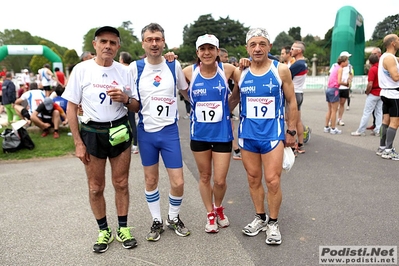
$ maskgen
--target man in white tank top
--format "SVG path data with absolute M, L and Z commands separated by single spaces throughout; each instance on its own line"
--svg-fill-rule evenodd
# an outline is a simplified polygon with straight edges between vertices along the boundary
M 399 155 L 393 147 L 393 143 L 395 138 L 396 132 L 399 125 L 399 64 L 395 55 L 399 48 L 399 37 L 395 34 L 390 34 L 384 37 L 383 43 L 386 48 L 386 52 L 381 57 L 379 61 L 378 75 L 379 83 L 381 90 L 380 95 L 383 102 L 383 120 L 380 131 L 381 137 L 380 142 L 380 146 L 377 151 L 377 155 L 381 155 L 382 158 L 395 160 L 399 160 Z

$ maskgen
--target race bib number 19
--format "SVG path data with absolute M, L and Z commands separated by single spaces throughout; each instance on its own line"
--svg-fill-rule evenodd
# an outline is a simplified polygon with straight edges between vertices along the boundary
M 247 118 L 256 119 L 274 119 L 275 117 L 275 97 L 247 97 L 247 103 L 246 101 L 247 109 Z
M 221 122 L 223 115 L 223 106 L 221 101 L 212 101 L 207 102 L 198 102 L 196 103 L 195 114 L 198 122 L 209 123 Z

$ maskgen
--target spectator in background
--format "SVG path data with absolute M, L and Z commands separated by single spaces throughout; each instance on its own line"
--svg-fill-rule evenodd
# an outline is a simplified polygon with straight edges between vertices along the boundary
M 39 104 L 43 102 L 45 97 L 45 93 L 42 90 L 38 89 L 38 86 L 36 82 L 31 82 L 29 90 L 22 94 L 21 97 L 16 100 L 14 107 L 15 110 L 21 119 L 25 119 L 29 126 L 31 123 L 31 116 L 34 110 L 36 110 Z
M 186 113 L 182 118 L 186 120 L 190 118 L 191 109 L 191 105 L 190 102 L 185 99 L 183 95 L 179 92 L 180 100 L 184 101 Z
M 14 108 L 14 105 L 17 97 L 16 88 L 15 84 L 13 83 L 12 78 L 13 77 L 11 72 L 7 72 L 5 76 L 5 79 L 2 84 L 3 105 L 4 105 L 7 115 L 7 124 L 4 125 L 6 126 L 10 125 L 13 121 L 14 119 L 14 115 L 17 116 L 17 114 Z
M 399 65 L 396 54 L 399 49 L 399 37 L 395 34 L 389 34 L 384 37 L 383 43 L 387 51 L 380 57 L 378 69 L 378 79 L 381 90 L 380 95 L 383 102 L 383 119 L 380 132 L 381 137 L 380 140 L 380 145 L 377 151 L 377 155 L 380 154 L 382 158 L 394 160 L 399 160 L 399 155 L 393 146 L 393 145 L 399 124 Z
M 29 87 L 25 84 L 27 83 L 21 83 L 19 89 L 17 91 L 17 98 L 19 98 L 23 95 L 22 94 L 29 90 Z
M 2 95 L 2 90 L 3 76 L 0 76 L 0 118 L 2 113 L 3 115 L 4 109 Z
M 338 114 L 337 125 L 344 126 L 345 124 L 343 120 L 342 120 L 345 108 L 345 104 L 348 99 L 348 107 L 350 103 L 349 101 L 350 95 L 350 89 L 353 77 L 353 73 L 352 70 L 353 68 L 349 61 L 351 55 L 348 51 L 344 51 L 340 53 L 340 56 L 344 56 L 348 57 L 348 63 L 342 70 L 342 84 L 340 84 L 339 89 L 339 96 L 340 100 L 339 101 Z
M 22 72 L 22 78 L 24 83 L 26 84 L 27 88 L 28 89 L 29 89 L 31 81 L 31 80 L 30 76 L 29 71 L 28 69 L 24 69 Z
M 4 66 L 3 66 L 2 71 L 0 73 L 0 77 L 3 77 L 4 80 L 6 78 L 7 68 Z
M 237 131 L 235 128 L 234 121 L 239 121 L 238 117 L 234 114 L 234 110 L 233 109 L 230 113 L 232 127 L 234 138 L 232 142 L 233 155 L 233 159 L 236 160 L 241 160 L 241 154 L 240 149 L 238 144 Z M 229 62 L 228 51 L 224 48 L 220 48 L 219 51 L 219 57 L 221 62 L 223 63 L 227 63 Z M 230 78 L 228 80 L 228 85 L 231 92 L 234 87 L 234 80 Z M 233 65 L 237 67 L 238 63 L 236 58 L 232 57 L 236 60 L 233 60 Z
M 94 58 L 94 54 L 93 53 L 89 51 L 85 51 L 85 53 L 84 51 L 80 57 L 80 60 L 83 61 L 84 61 Z
M 298 111 L 296 128 L 297 134 L 297 142 L 295 146 L 295 153 L 301 154 L 306 152 L 303 147 L 304 141 L 304 127 L 301 116 L 301 107 L 303 102 L 304 96 L 303 89 L 308 71 L 308 67 L 305 58 L 303 54 L 305 50 L 305 44 L 301 41 L 295 41 L 292 45 L 290 49 L 290 53 L 293 58 L 293 62 L 289 68 L 291 73 L 292 81 L 294 85 L 296 101 Z
M 63 119 L 62 124 L 66 125 L 68 122 L 66 115 L 62 108 L 58 104 L 54 103 L 50 97 L 46 97 L 42 103 L 38 105 L 37 109 L 32 113 L 31 118 L 32 122 L 37 126 L 43 130 L 41 137 L 46 137 L 49 133 L 50 128 L 54 128 L 53 137 L 58 140 L 59 134 L 58 130 L 61 123 L 61 116 Z
M 50 65 L 48 64 L 44 64 L 43 68 L 39 69 L 38 72 L 39 76 L 38 76 L 43 89 L 45 92 L 46 97 L 48 97 L 51 95 L 53 82 L 55 79 L 56 81 L 56 77 L 50 69 Z
M 63 87 L 65 87 L 66 83 L 65 82 L 65 75 L 62 71 L 61 72 L 59 67 L 55 67 L 54 72 L 55 70 L 55 74 L 57 78 L 58 84 L 59 84 Z
M 342 85 L 349 86 L 349 78 L 345 82 L 343 79 L 343 68 L 349 65 L 349 57 L 345 55 L 338 56 L 337 63 L 333 64 L 332 68 L 330 69 L 330 73 L 326 93 L 326 100 L 328 104 L 328 110 L 326 114 L 325 122 L 324 133 L 336 134 L 340 134 L 343 132 L 335 126 L 336 122 L 337 111 L 340 99 L 340 95 L 339 88 Z
M 295 58 L 291 56 L 291 46 L 285 46 L 281 48 L 280 61 L 285 64 L 289 67 L 295 62 Z
M 378 137 L 382 121 L 382 106 L 383 104 L 380 95 L 381 88 L 379 87 L 378 76 L 378 67 L 379 57 L 375 54 L 371 54 L 369 57 L 369 63 L 372 65 L 368 73 L 368 80 L 367 87 L 365 93 L 367 96 L 362 116 L 359 127 L 356 131 L 351 133 L 352 136 L 364 136 L 367 124 L 371 114 L 375 112 L 376 126 L 371 133 Z
M 379 47 L 375 47 L 371 52 L 371 54 L 377 55 L 379 59 L 381 57 L 382 53 L 381 49 Z M 374 130 L 375 126 L 376 127 L 375 113 L 374 111 L 372 112 L 373 120 L 372 125 L 366 128 L 368 130 Z
M 137 154 L 139 153 L 137 137 L 137 128 L 135 116 L 136 116 L 136 112 L 130 111 L 128 111 L 128 117 L 132 132 L 132 136 L 133 140 L 131 151 L 133 154 Z M 130 53 L 123 51 L 120 54 L 119 58 L 119 62 L 124 65 L 127 66 L 133 61 L 131 56 Z
M 52 97 L 54 103 L 58 104 L 64 111 L 66 114 L 67 112 L 67 107 L 68 101 L 64 98 L 62 97 L 62 93 L 63 93 L 65 89 L 61 84 L 57 84 L 57 85 L 54 90 L 54 91 L 56 95 L 53 99 Z

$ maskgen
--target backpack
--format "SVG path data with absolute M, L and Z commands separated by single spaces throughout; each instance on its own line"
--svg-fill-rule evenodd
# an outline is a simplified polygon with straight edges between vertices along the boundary
M 3 138 L 2 146 L 3 150 L 3 153 L 14 152 L 19 150 L 21 146 L 21 141 L 18 135 L 16 135 L 14 131 L 12 129 L 6 128 L 1 134 L 2 139 Z
M 18 129 L 18 133 L 21 140 L 21 142 L 22 148 L 26 148 L 26 149 L 30 150 L 34 149 L 35 145 L 31 138 L 30 137 L 28 131 L 24 128 L 22 127 Z
M 8 128 L 3 131 L 0 136 L 3 138 L 2 146 L 3 150 L 3 153 L 14 152 L 15 152 L 21 149 L 26 148 L 30 150 L 32 150 L 35 146 L 28 133 L 26 129 L 22 127 L 17 130 L 17 135 L 13 130 Z

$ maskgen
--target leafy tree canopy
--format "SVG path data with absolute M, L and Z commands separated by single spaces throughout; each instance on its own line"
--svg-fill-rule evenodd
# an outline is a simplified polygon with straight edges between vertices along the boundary
M 214 19 L 211 14 L 206 14 L 198 17 L 198 19 L 191 24 L 186 24 L 182 30 L 183 40 L 183 44 L 173 50 L 179 57 L 179 60 L 185 62 L 193 62 L 196 58 L 196 54 L 195 43 L 198 36 L 205 34 L 214 34 L 219 40 L 219 45 L 229 51 L 229 55 L 239 58 L 248 56 L 245 47 L 245 40 L 246 32 L 250 29 L 237 20 L 232 20 L 229 17 Z M 328 29 L 323 40 L 309 35 L 301 37 L 301 27 L 291 27 L 288 31 L 279 33 L 273 43 L 272 54 L 279 55 L 282 47 L 286 45 L 290 45 L 296 40 L 301 40 L 305 42 L 306 48 L 304 55 L 308 60 L 312 60 L 313 54 L 317 54 L 318 65 L 329 65 L 329 58 L 333 28 Z M 56 44 L 49 40 L 37 36 L 33 36 L 28 32 L 15 29 L 7 29 L 3 32 L 0 32 L 0 45 L 46 45 L 62 58 L 64 70 L 74 65 L 79 62 L 79 57 L 75 50 L 69 50 Z M 117 60 L 120 52 L 125 51 L 129 52 L 134 60 L 136 60 L 143 56 L 144 52 L 141 46 L 141 36 L 137 37 L 134 33 L 134 27 L 130 21 L 123 21 L 118 28 L 121 35 L 121 47 L 115 59 Z M 32 72 L 36 72 L 45 63 L 51 63 L 44 57 L 40 55 L 17 55 L 6 57 L 0 64 L 1 66 L 5 66 L 10 70 L 17 72 L 24 68 L 29 68 Z M 366 46 L 377 46 L 384 50 L 382 46 L 382 39 L 389 33 L 399 33 L 399 14 L 386 17 L 383 21 L 378 23 L 373 33 L 372 38 L 366 42 Z M 82 50 L 94 52 L 92 41 L 96 28 L 92 28 L 82 37 Z M 166 47 L 166 51 L 170 49 Z

